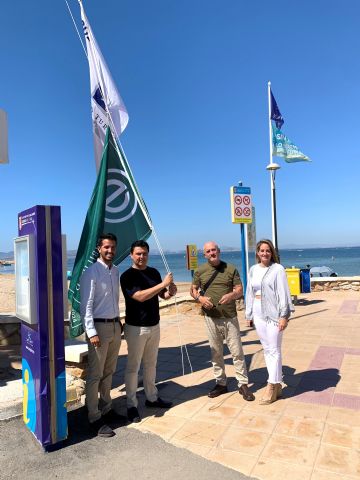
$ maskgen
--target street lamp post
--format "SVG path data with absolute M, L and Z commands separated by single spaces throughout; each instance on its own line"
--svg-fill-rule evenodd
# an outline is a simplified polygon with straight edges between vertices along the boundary
M 279 258 L 278 244 L 277 233 L 277 228 L 276 205 L 276 189 L 275 182 L 276 170 L 280 169 L 280 165 L 271 161 L 271 163 L 265 168 L 270 171 L 271 191 L 271 195 L 272 217 L 272 240 L 277 253 Z

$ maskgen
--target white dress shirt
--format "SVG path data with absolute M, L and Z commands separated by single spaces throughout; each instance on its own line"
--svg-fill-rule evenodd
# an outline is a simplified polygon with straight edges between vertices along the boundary
M 119 316 L 119 269 L 113 264 L 110 269 L 99 257 L 95 263 L 85 270 L 80 279 L 80 295 L 81 299 L 80 310 L 85 332 L 89 338 L 98 335 L 94 323 L 94 318 L 104 318 L 111 319 Z

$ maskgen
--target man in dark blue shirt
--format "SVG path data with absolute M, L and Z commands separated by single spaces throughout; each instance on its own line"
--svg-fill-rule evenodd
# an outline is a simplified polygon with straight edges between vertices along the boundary
M 125 333 L 128 349 L 127 365 L 125 375 L 125 380 L 127 399 L 127 409 L 128 417 L 131 422 L 139 422 L 141 419 L 137 408 L 138 404 L 136 393 L 138 385 L 138 372 L 142 361 L 143 363 L 143 381 L 146 398 L 145 405 L 149 407 L 162 408 L 169 408 L 173 405 L 160 399 L 155 384 L 157 359 L 160 337 L 160 329 L 159 325 L 160 317 L 158 296 L 164 299 L 168 299 L 176 294 L 177 289 L 174 283 L 172 274 L 168 272 L 163 281 L 158 270 L 147 266 L 149 253 L 149 246 L 146 241 L 138 240 L 131 245 L 130 255 L 133 263 L 131 267 L 121 275 L 120 282 L 126 305 Z

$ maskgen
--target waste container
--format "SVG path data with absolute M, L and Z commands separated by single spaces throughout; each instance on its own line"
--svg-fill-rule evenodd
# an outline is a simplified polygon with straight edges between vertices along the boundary
M 288 285 L 289 285 L 290 293 L 292 296 L 296 296 L 300 294 L 301 290 L 300 289 L 300 269 L 296 268 L 286 268 L 285 270 L 287 275 Z
M 305 268 L 301 269 L 300 270 L 300 279 L 301 289 L 301 293 L 311 293 L 310 271 L 310 269 L 306 268 Z

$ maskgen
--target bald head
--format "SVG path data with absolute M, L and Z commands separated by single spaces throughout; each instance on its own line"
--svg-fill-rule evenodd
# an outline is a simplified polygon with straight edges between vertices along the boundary
M 220 261 L 220 250 L 216 242 L 212 241 L 209 241 L 204 244 L 204 255 L 205 257 L 212 266 L 216 266 L 219 265 Z

